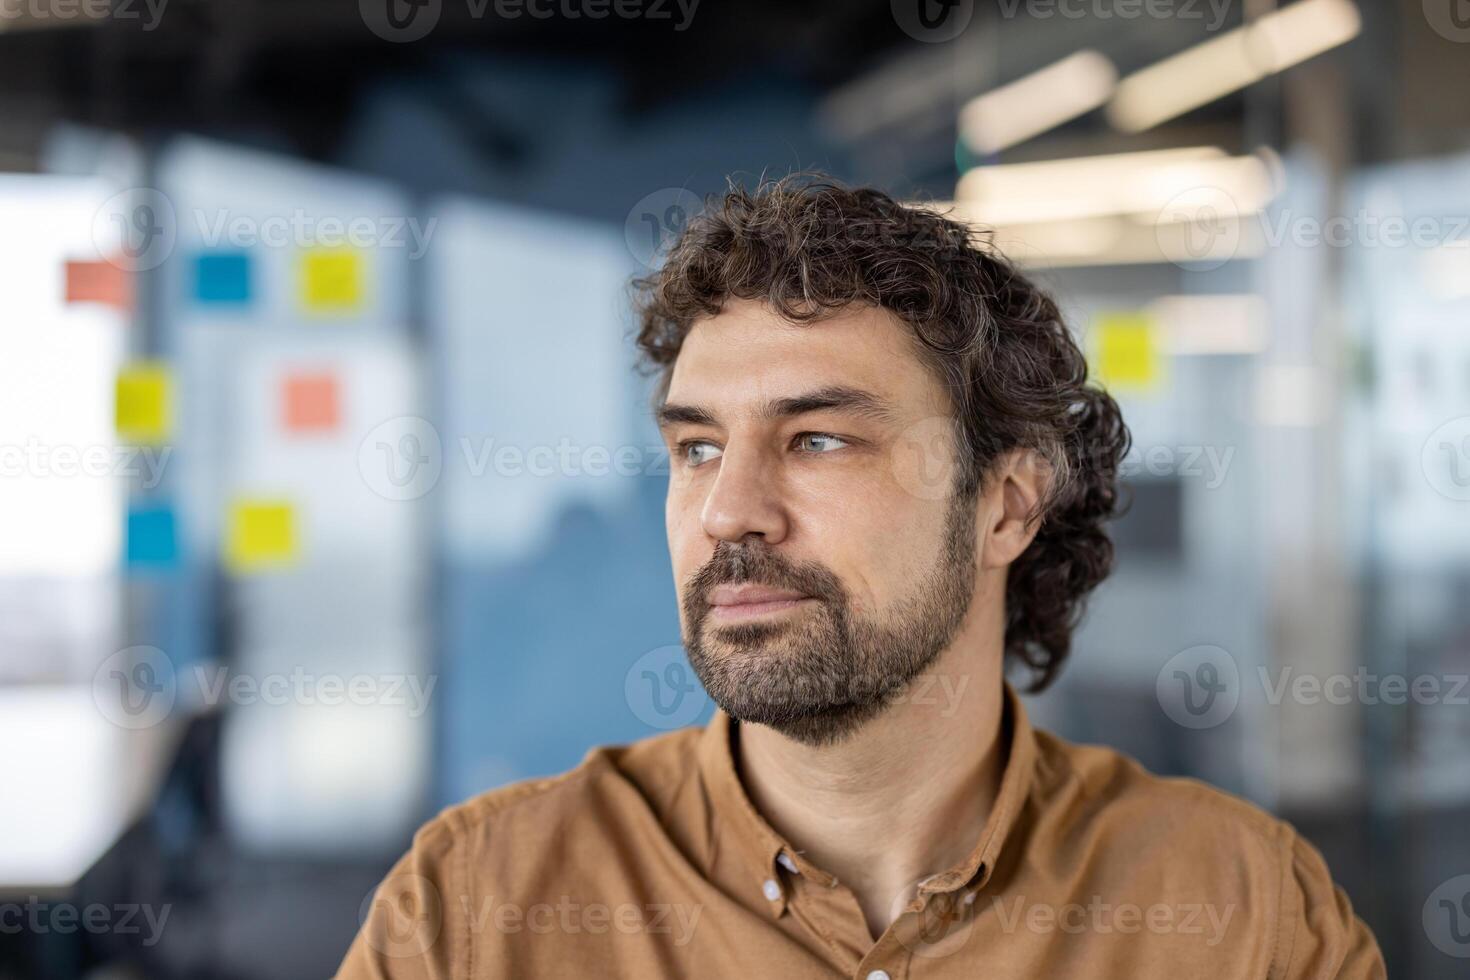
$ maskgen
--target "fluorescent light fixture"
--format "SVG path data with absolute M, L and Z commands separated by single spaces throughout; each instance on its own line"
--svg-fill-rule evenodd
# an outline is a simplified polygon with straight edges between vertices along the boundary
M 1361 29 L 1361 15 L 1352 0 L 1302 0 L 1127 76 L 1119 84 L 1106 112 L 1114 127 L 1125 132 L 1140 132 L 1206 104 L 1353 39 Z
M 1074 158 L 1029 163 L 976 167 L 962 175 L 956 187 L 956 202 L 964 206 L 972 219 L 994 225 L 1119 213 L 1130 209 L 1119 204 L 1116 193 L 1120 182 L 1148 168 L 1175 163 L 1222 159 L 1227 155 L 1219 148 L 1205 146 Z
M 1184 265 L 1203 263 L 1217 265 L 1229 260 L 1259 257 L 1264 252 L 1264 236 L 1257 222 L 1234 219 L 1206 230 L 1185 221 L 1151 227 L 1146 215 L 1110 215 L 1066 220 L 993 225 L 976 221 L 965 206 L 950 202 L 920 202 L 909 206 L 937 212 L 973 226 L 973 239 L 980 248 L 992 247 L 1017 263 L 1031 268 L 1052 268 L 1175 262 Z
M 1017 263 L 1034 268 L 1053 268 L 1110 265 L 1176 263 L 1184 266 L 1199 265 L 1217 266 L 1227 261 L 1259 257 L 1264 251 L 1264 235 L 1258 221 L 1235 218 L 1217 220 L 1207 226 L 1183 221 L 1150 226 L 1148 215 L 1110 215 L 1062 220 L 996 225 L 976 221 L 963 204 L 929 202 L 915 206 L 944 213 L 953 219 L 973 225 L 975 242 L 981 247 L 993 247 Z
M 1228 261 L 1258 257 L 1264 251 L 1258 224 L 1236 220 L 1220 224 L 1206 234 L 1186 222 L 1152 228 L 1130 216 L 1107 216 L 1069 221 L 1010 225 L 994 228 L 991 240 L 996 248 L 1019 264 L 1036 268 L 1175 263 L 1182 266 L 1201 265 L 1216 267 Z
M 1112 95 L 1118 76 L 1113 63 L 1097 51 L 1083 50 L 1019 79 L 977 97 L 962 107 L 959 118 L 959 133 L 965 143 L 978 153 L 993 153 L 1022 142 L 1103 105 Z
M 1191 219 L 1207 205 L 1225 218 L 1256 213 L 1275 195 L 1277 185 L 1267 161 L 1255 156 L 1229 157 L 1218 147 L 1194 147 L 974 168 L 962 175 L 955 196 L 969 219 L 989 225 L 1006 225 L 1134 213 L 1150 224 Z

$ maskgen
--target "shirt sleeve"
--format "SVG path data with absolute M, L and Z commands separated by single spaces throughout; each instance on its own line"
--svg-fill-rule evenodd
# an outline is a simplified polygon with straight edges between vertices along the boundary
M 461 843 L 454 832 L 450 816 L 446 813 L 417 832 L 412 848 L 397 862 L 364 905 L 361 916 L 362 925 L 335 976 L 335 980 L 444 980 L 470 976 L 468 937 L 464 928 L 463 909 L 470 908 Z
M 1355 915 L 1347 895 L 1333 882 L 1323 857 L 1314 847 L 1292 832 L 1284 870 L 1281 928 L 1277 946 L 1278 958 L 1271 975 L 1289 980 L 1385 980 L 1386 970 L 1377 942 L 1364 922 Z

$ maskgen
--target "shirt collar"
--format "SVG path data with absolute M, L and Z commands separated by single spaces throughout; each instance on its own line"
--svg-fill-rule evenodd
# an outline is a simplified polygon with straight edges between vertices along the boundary
M 722 710 L 717 710 L 700 738 L 699 764 L 715 810 L 715 819 L 723 825 L 751 869 L 753 888 L 762 889 L 766 881 L 780 880 L 776 870 L 778 857 L 783 854 L 811 881 L 829 886 L 837 882 L 831 875 L 808 862 L 771 827 L 752 804 L 736 772 L 733 747 L 735 722 Z M 1004 768 L 995 802 L 974 848 L 963 862 L 922 882 L 919 894 L 947 893 L 975 881 L 977 887 L 985 884 L 1029 794 L 1036 754 L 1035 737 L 1021 701 L 1009 683 L 1004 683 L 1002 737 L 1006 739 Z M 771 901 L 778 915 L 785 902 L 783 887 L 781 897 Z

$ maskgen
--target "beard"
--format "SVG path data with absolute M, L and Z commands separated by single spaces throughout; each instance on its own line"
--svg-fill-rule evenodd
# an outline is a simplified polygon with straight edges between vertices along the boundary
M 952 499 L 939 557 L 907 596 L 868 617 L 857 615 L 840 580 L 820 562 L 790 562 L 759 540 L 718 543 L 710 560 L 687 581 L 683 602 L 686 628 L 684 642 L 689 661 L 708 694 L 727 714 L 738 721 L 764 724 L 802 743 L 815 746 L 838 742 L 878 715 L 922 673 L 952 641 L 969 608 L 976 576 L 974 496 L 958 492 Z M 708 594 L 717 585 L 751 583 L 800 593 L 815 599 L 787 622 L 710 625 Z

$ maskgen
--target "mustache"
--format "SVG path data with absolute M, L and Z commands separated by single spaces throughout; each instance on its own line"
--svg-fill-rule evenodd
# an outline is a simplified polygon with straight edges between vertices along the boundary
M 685 591 L 687 608 L 692 612 L 701 611 L 708 606 L 708 593 L 718 585 L 752 583 L 801 593 L 822 601 L 839 603 L 845 601 L 846 593 L 836 575 L 816 561 L 792 562 L 763 543 L 748 542 L 736 543 L 721 541 L 716 546 L 711 558 L 688 580 Z

